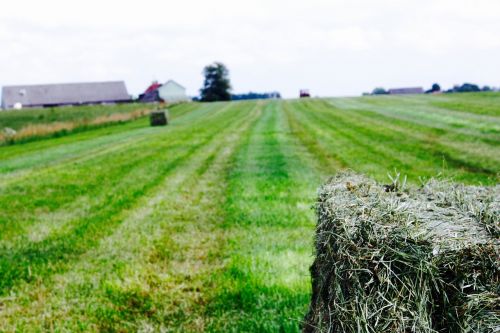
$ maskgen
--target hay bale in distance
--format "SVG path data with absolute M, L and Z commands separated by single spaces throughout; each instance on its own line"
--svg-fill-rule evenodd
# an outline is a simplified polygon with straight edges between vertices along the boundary
M 164 126 L 168 124 L 168 111 L 166 110 L 162 111 L 158 110 L 150 113 L 150 122 L 151 126 Z
M 309 311 L 303 324 L 303 332 L 500 332 L 500 252 L 499 248 L 500 198 L 500 186 L 488 187 L 467 186 L 437 181 L 431 181 L 419 188 L 401 189 L 400 183 L 384 186 L 362 176 L 351 173 L 341 173 L 321 188 L 317 205 L 318 220 L 315 243 L 316 258 L 311 268 L 313 292 Z

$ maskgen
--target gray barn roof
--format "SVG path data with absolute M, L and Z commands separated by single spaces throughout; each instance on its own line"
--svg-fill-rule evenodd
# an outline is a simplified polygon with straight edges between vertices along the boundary
M 63 84 L 26 85 L 6 86 L 2 88 L 2 108 L 12 108 L 16 103 L 20 103 L 25 107 L 35 107 L 47 105 L 86 104 L 93 103 L 116 102 L 125 102 L 131 99 L 128 93 L 124 81 L 111 81 L 109 82 L 71 83 Z

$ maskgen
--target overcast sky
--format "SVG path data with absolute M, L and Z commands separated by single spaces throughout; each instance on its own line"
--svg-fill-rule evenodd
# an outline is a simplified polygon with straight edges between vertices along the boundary
M 500 0 L 494 0 L 256 0 L 248 1 L 224 0 L 139 1 L 109 0 L 21 0 L 3 2 L 0 11 L 0 85 L 116 80 L 125 80 L 130 93 L 136 95 L 144 90 L 153 79 L 163 81 L 174 79 L 186 87 L 189 95 L 197 95 L 203 79 L 201 72 L 203 66 L 216 60 L 225 63 L 229 68 L 234 92 L 279 90 L 285 97 L 296 97 L 300 88 L 309 88 L 313 95 L 326 96 L 358 95 L 375 87 L 423 86 L 427 88 L 435 81 L 446 87 L 467 81 L 485 85 L 500 86 Z

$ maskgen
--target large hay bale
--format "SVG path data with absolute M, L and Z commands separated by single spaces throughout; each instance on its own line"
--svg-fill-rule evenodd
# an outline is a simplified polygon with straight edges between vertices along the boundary
M 311 305 L 302 328 L 306 332 L 500 332 L 500 268 L 499 229 L 500 186 L 490 187 L 464 186 L 447 182 L 431 181 L 421 187 L 401 189 L 401 184 L 381 185 L 367 178 L 350 173 L 341 173 L 321 188 L 317 205 L 318 220 L 315 243 L 316 257 L 311 269 L 313 289 Z
M 164 126 L 168 124 L 168 111 L 161 111 L 157 110 L 150 113 L 150 125 L 153 126 Z

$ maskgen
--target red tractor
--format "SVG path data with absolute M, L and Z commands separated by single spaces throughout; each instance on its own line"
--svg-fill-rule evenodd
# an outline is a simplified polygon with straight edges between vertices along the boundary
M 308 89 L 301 89 L 300 92 L 300 98 L 308 98 L 310 97 L 310 93 Z

